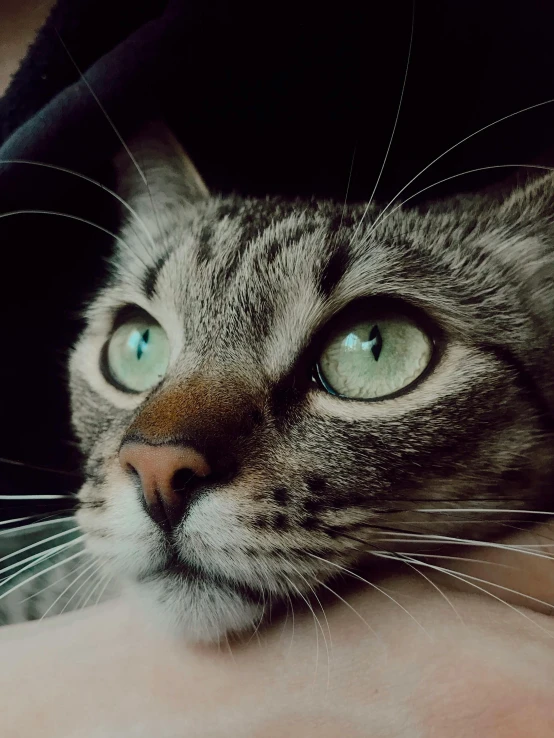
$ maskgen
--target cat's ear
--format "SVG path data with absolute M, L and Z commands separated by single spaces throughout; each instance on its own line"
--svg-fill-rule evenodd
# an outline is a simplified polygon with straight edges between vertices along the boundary
M 518 320 L 514 321 L 511 349 L 528 372 L 543 398 L 551 416 L 554 417 L 554 176 L 550 174 L 539 178 L 516 190 L 499 207 L 499 230 L 502 235 L 495 256 L 503 262 L 504 272 L 503 281 L 511 282 L 520 319 L 528 320 L 528 326 L 518 329 Z
M 126 144 L 114 161 L 117 180 L 116 188 L 119 195 L 129 203 L 143 197 L 154 198 L 161 205 L 194 203 L 209 197 L 209 192 L 199 173 L 181 145 L 162 121 L 155 121 L 147 124 L 133 137 Z

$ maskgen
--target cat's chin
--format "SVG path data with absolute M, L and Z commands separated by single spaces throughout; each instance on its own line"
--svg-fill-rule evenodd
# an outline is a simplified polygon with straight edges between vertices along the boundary
M 188 581 L 182 577 L 160 576 L 146 581 L 127 582 L 125 588 L 128 595 L 139 602 L 140 607 L 150 622 L 172 635 L 197 643 L 218 643 L 223 638 L 239 635 L 255 629 L 264 615 L 262 605 L 246 600 L 238 592 L 222 588 L 213 582 Z

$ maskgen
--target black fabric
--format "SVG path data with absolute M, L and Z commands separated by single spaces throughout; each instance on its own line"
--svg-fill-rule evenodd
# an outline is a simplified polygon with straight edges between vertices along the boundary
M 111 184 L 111 158 L 122 145 L 95 98 L 95 94 L 123 139 L 153 115 L 163 115 L 183 142 L 212 190 L 337 198 L 353 200 L 368 199 L 377 178 L 397 112 L 412 27 L 412 1 L 328 4 L 307 0 L 262 3 L 249 0 L 60 0 L 0 103 L 0 160 L 23 159 L 61 165 Z M 553 7 L 538 0 L 515 2 L 429 0 L 415 3 L 414 38 L 406 88 L 395 136 L 376 196 L 382 201 L 394 196 L 409 179 L 452 144 L 499 117 L 554 97 Z M 0 383 L 2 432 L 0 456 L 71 470 L 79 464 L 69 432 L 64 368 L 67 349 L 79 331 L 78 309 L 101 277 L 111 240 L 99 230 L 66 218 L 36 214 L 0 218 L 2 347 Z M 433 165 L 407 190 L 408 195 L 460 171 L 498 164 L 532 162 L 553 143 L 554 105 L 546 105 L 514 117 L 474 137 Z M 51 210 L 84 218 L 112 231 L 117 227 L 118 212 L 109 196 L 74 177 L 29 165 L 0 163 L 0 209 L 5 213 L 22 209 Z M 72 481 L 27 474 L 0 464 L 0 478 L 10 489 L 36 492 L 72 488 Z M 449 180 L 413 200 L 477 189 L 502 179 L 507 170 L 492 170 Z M 86 84 L 77 69 L 86 71 Z

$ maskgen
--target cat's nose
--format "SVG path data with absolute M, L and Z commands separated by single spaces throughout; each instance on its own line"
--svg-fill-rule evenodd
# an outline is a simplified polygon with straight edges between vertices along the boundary
M 211 469 L 203 455 L 190 446 L 166 445 L 151 445 L 146 443 L 128 442 L 123 445 L 119 454 L 119 460 L 124 471 L 138 478 L 148 515 L 164 530 L 169 531 L 181 521 L 191 502 L 193 494 L 198 488 L 198 482 L 211 474 Z

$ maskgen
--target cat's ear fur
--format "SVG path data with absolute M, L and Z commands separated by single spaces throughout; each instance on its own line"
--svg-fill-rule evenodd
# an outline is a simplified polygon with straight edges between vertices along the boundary
M 554 418 L 554 176 L 550 174 L 539 178 L 513 192 L 501 205 L 499 211 L 500 226 L 505 235 L 496 254 L 507 268 L 506 276 L 510 275 L 519 313 L 528 316 L 530 327 L 526 330 L 518 331 L 515 322 L 512 349 L 523 366 L 527 368 L 548 409 L 550 416 Z
M 163 122 L 153 121 L 144 126 L 138 133 L 129 140 L 119 153 L 114 161 L 117 181 L 116 187 L 118 194 L 129 203 L 146 198 L 153 198 L 158 206 L 192 204 L 209 197 L 209 192 L 199 173 L 181 145 Z

